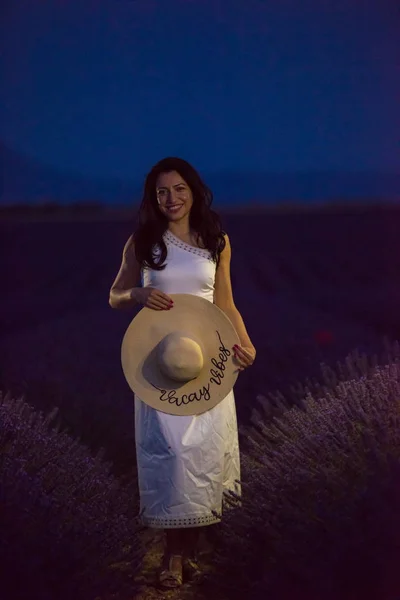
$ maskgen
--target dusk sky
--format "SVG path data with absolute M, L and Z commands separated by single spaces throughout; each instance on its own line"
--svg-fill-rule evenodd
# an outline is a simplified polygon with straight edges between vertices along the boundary
M 142 178 L 154 162 L 167 155 L 178 155 L 192 162 L 201 172 L 210 173 L 226 170 L 239 172 L 350 171 L 399 171 L 400 161 L 399 145 L 400 117 L 399 52 L 400 24 L 398 0 L 129 0 L 22 0 L 9 2 L 5 14 L 2 8 L 0 35 L 3 89 L 0 110 L 0 140 L 8 147 L 58 169 L 90 177 L 113 176 L 129 179 Z

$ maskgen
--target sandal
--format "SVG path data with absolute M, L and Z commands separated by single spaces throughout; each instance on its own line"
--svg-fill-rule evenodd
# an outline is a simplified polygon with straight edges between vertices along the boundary
M 198 582 L 202 575 L 202 571 L 195 557 L 183 556 L 182 567 L 183 575 L 185 579 L 191 582 Z
M 182 571 L 182 565 L 177 568 L 173 568 L 173 563 L 174 559 L 178 559 L 182 560 L 181 555 L 171 555 L 165 554 L 163 559 L 162 566 L 159 573 L 158 578 L 158 583 L 164 588 L 173 589 L 181 586 L 183 582 Z

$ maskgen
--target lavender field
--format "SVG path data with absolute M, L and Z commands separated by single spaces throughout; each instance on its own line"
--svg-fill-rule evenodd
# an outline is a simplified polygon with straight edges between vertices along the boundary
M 381 352 L 383 335 L 392 340 L 400 338 L 400 211 L 388 210 L 363 211 L 354 209 L 335 213 L 224 215 L 224 226 L 230 235 L 233 252 L 232 280 L 235 299 L 258 353 L 254 366 L 240 376 L 235 389 L 239 424 L 248 424 L 258 395 L 279 389 L 284 391 L 294 383 L 318 375 L 320 361 L 332 365 L 356 348 L 371 354 Z M 2 253 L 0 267 L 2 285 L 0 335 L 0 389 L 24 395 L 28 403 L 44 411 L 59 405 L 63 425 L 93 448 L 104 447 L 118 474 L 135 469 L 133 397 L 123 377 L 120 362 L 120 347 L 123 335 L 134 313 L 113 311 L 108 304 L 108 291 L 119 267 L 122 247 L 130 232 L 129 220 L 87 220 L 83 221 L 3 221 L 1 228 Z

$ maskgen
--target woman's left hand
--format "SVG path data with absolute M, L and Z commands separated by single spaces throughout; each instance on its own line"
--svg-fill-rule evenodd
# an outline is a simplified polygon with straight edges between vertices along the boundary
M 239 365 L 239 370 L 241 371 L 253 364 L 256 356 L 256 351 L 254 347 L 244 347 L 237 345 L 233 346 L 234 356 L 236 360 Z

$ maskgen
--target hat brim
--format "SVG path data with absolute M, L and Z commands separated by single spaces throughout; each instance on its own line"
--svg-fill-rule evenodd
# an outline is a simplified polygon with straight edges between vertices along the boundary
M 156 311 L 145 307 L 135 316 L 127 329 L 123 339 L 121 350 L 121 359 L 124 375 L 131 389 L 143 402 L 156 409 L 169 414 L 185 416 L 204 413 L 217 405 L 232 390 L 238 375 L 238 365 L 234 360 L 233 346 L 240 342 L 233 324 L 222 310 L 211 302 L 201 297 L 189 294 L 170 295 L 174 302 L 173 309 Z M 204 365 L 198 377 L 188 382 L 177 382 L 165 376 L 158 367 L 157 356 L 157 346 L 167 334 L 180 331 L 197 340 L 202 348 Z

